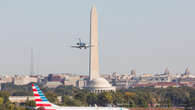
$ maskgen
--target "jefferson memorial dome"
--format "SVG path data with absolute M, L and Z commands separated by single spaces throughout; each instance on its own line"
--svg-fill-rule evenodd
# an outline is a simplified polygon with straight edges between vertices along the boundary
M 92 92 L 96 93 L 100 93 L 106 91 L 115 91 L 115 87 L 112 87 L 106 79 L 99 77 L 100 78 L 96 78 L 90 81 L 89 82 L 88 89 Z

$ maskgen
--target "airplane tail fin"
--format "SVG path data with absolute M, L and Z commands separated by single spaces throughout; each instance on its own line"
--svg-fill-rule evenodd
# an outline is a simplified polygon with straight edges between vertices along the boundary
M 81 43 L 81 39 L 79 37 L 79 43 Z
M 34 98 L 36 105 L 36 109 L 38 110 L 39 108 L 43 108 L 45 110 L 57 110 L 55 109 L 57 106 L 49 102 L 48 100 L 40 89 L 36 84 L 32 84 L 33 96 L 34 94 L 35 100 Z

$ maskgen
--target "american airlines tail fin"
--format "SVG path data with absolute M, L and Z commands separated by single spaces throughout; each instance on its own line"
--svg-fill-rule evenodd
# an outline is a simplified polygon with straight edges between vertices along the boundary
M 37 85 L 36 84 L 32 84 L 32 88 L 34 97 L 35 97 L 36 109 L 43 108 L 45 110 L 57 110 L 55 109 L 57 106 L 49 102 L 48 100 Z

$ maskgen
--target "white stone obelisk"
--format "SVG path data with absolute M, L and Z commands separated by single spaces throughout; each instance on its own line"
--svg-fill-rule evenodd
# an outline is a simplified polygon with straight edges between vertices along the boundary
M 98 43 L 98 17 L 97 13 L 96 8 L 95 6 L 92 6 L 90 18 L 90 42 L 91 48 L 90 48 L 89 65 L 89 76 L 90 76 L 88 84 L 86 88 L 92 92 L 95 93 L 99 93 L 107 91 L 115 91 L 116 89 L 116 88 L 111 86 L 107 80 L 100 76 L 99 71 L 99 60 Z
M 93 78 L 98 78 L 99 76 L 99 57 L 98 53 L 99 55 L 98 48 L 98 17 L 95 5 L 93 5 L 91 10 L 90 21 L 90 43 L 91 47 L 90 49 L 89 64 L 89 72 L 90 80 L 95 79 Z

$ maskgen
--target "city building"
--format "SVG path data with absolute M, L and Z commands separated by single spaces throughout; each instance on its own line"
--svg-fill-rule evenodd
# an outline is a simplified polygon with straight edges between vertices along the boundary
M 57 81 L 50 81 L 46 82 L 43 86 L 45 87 L 52 88 L 57 88 L 59 86 L 63 85 L 61 82 Z
M 0 83 L 12 83 L 13 81 L 13 80 L 12 76 L 6 75 L 5 76 L 1 76 L 0 79 Z
M 81 79 L 79 80 L 77 80 L 76 85 L 76 87 L 82 89 L 86 87 L 87 87 L 87 80 Z
M 16 85 L 26 85 L 33 82 L 36 83 L 37 83 L 38 80 L 37 77 L 33 77 L 25 75 L 16 75 L 13 79 L 13 84 Z

